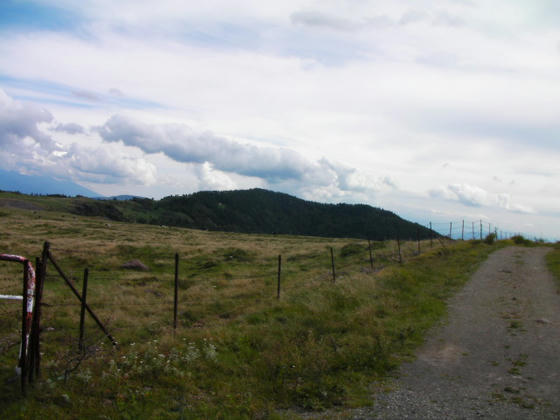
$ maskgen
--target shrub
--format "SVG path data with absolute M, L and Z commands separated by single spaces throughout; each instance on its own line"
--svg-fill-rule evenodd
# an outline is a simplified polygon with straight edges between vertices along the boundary
M 486 237 L 484 241 L 486 244 L 490 245 L 494 244 L 495 241 L 497 237 L 495 233 L 489 233 Z
M 341 257 L 345 257 L 358 254 L 364 253 L 365 249 L 363 245 L 355 243 L 351 243 L 342 247 L 341 251 L 340 252 Z
M 521 235 L 516 235 L 511 238 L 515 244 L 520 245 L 528 246 L 532 244 L 532 242 Z

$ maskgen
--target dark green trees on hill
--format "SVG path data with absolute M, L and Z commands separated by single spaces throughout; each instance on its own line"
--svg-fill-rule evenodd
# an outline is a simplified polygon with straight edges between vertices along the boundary
M 158 201 L 136 198 L 128 202 L 116 203 L 117 206 L 125 204 L 136 213 L 135 221 L 157 224 L 215 230 L 250 233 L 271 233 L 338 237 L 353 237 L 377 240 L 396 238 L 397 234 L 403 239 L 415 239 L 418 232 L 421 239 L 429 238 L 429 230 L 419 225 L 407 221 L 388 211 L 366 205 L 332 204 L 324 204 L 307 201 L 286 194 L 273 192 L 261 189 L 201 192 L 180 196 L 169 196 Z

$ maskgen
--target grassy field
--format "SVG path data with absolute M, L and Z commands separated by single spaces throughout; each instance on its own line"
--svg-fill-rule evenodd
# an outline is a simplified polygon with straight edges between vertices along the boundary
M 490 245 L 480 242 L 422 242 L 419 256 L 416 242 L 402 245 L 404 263 L 399 265 L 396 242 L 374 242 L 375 267 L 371 270 L 367 241 L 287 236 L 233 234 L 121 223 L 48 211 L 2 207 L 0 211 L 0 251 L 33 258 L 40 254 L 44 240 L 50 241 L 52 254 L 80 291 L 84 267 L 89 269 L 88 303 L 120 344 L 115 349 L 90 318 L 86 319 L 86 352 L 78 352 L 79 303 L 50 264 L 44 294 L 42 346 L 42 376 L 25 398 L 21 396 L 14 371 L 18 352 L 19 304 L 0 301 L 0 413 L 3 418 L 294 418 L 294 413 L 333 407 L 350 407 L 369 404 L 372 382 L 388 374 L 420 344 L 426 330 L 445 314 L 445 299 L 462 285 L 488 254 L 507 242 Z M 0 293 L 21 294 L 21 266 L 0 261 Z M 174 254 L 180 254 L 179 325 L 174 335 L 172 326 Z M 132 271 L 121 268 L 123 262 L 140 259 L 150 271 Z M 283 255 L 281 299 L 276 298 L 277 257 Z M 334 249 L 337 278 L 332 282 L 330 247 Z

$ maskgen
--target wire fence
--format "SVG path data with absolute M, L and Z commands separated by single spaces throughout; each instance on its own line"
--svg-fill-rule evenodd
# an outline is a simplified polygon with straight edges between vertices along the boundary
M 311 284 L 316 285 L 341 281 L 355 274 L 364 275 L 372 274 L 388 266 L 402 263 L 427 251 L 445 247 L 445 241 L 480 239 L 494 232 L 500 240 L 510 238 L 514 233 L 501 231 L 490 223 L 458 220 L 447 223 L 431 222 L 426 225 L 435 233 L 431 239 L 411 241 L 367 241 L 349 240 L 348 245 L 335 248 L 329 246 L 310 252 L 291 252 L 276 259 L 269 256 L 256 262 L 232 260 L 232 270 L 227 263 L 217 268 L 201 266 L 199 261 L 187 256 L 181 259 L 178 273 L 173 274 L 170 269 L 164 272 L 98 271 L 92 270 L 89 276 L 90 288 L 87 299 L 88 305 L 100 314 L 104 326 L 117 334 L 137 324 L 139 310 L 146 312 L 142 316 L 143 327 L 155 333 L 171 328 L 172 313 L 177 320 L 177 311 L 180 311 L 179 327 L 194 327 L 198 321 L 189 318 L 191 309 L 203 304 L 216 308 L 217 316 L 226 318 L 229 309 L 219 303 L 227 302 L 233 307 L 244 304 L 240 296 L 258 301 L 272 302 Z M 51 267 L 47 272 L 42 322 L 45 342 L 52 336 L 58 344 L 65 343 L 72 348 L 68 354 L 57 352 L 55 358 L 63 363 L 65 373 L 81 362 L 71 357 L 78 344 L 76 319 L 82 303 L 80 295 L 49 290 L 62 276 Z M 0 301 L 0 353 L 16 353 L 21 333 L 21 306 L 7 301 Z M 17 294 L 21 289 L 21 275 L 4 271 L 5 265 L 0 266 L 0 294 Z M 91 353 L 95 352 L 108 334 L 89 326 L 83 346 Z M 74 267 L 68 271 L 67 279 L 75 290 L 83 282 L 83 273 Z M 174 279 L 179 296 L 173 297 Z M 200 289 L 194 297 L 190 292 L 195 286 Z M 173 255 L 169 255 L 169 268 L 173 263 Z

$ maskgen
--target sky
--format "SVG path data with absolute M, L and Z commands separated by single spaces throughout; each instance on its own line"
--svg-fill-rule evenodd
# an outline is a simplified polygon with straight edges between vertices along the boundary
M 288 193 L 311 201 L 364 203 L 390 210 L 426 226 L 430 221 L 444 233 L 452 221 L 454 232 L 465 219 L 468 233 L 473 221 L 498 230 L 560 240 L 560 3 L 556 0 L 316 0 L 248 1 L 207 0 L 203 2 L 171 0 L 1 0 L 0 13 L 0 169 L 72 181 L 104 195 L 132 194 L 156 198 L 199 191 L 262 188 Z

